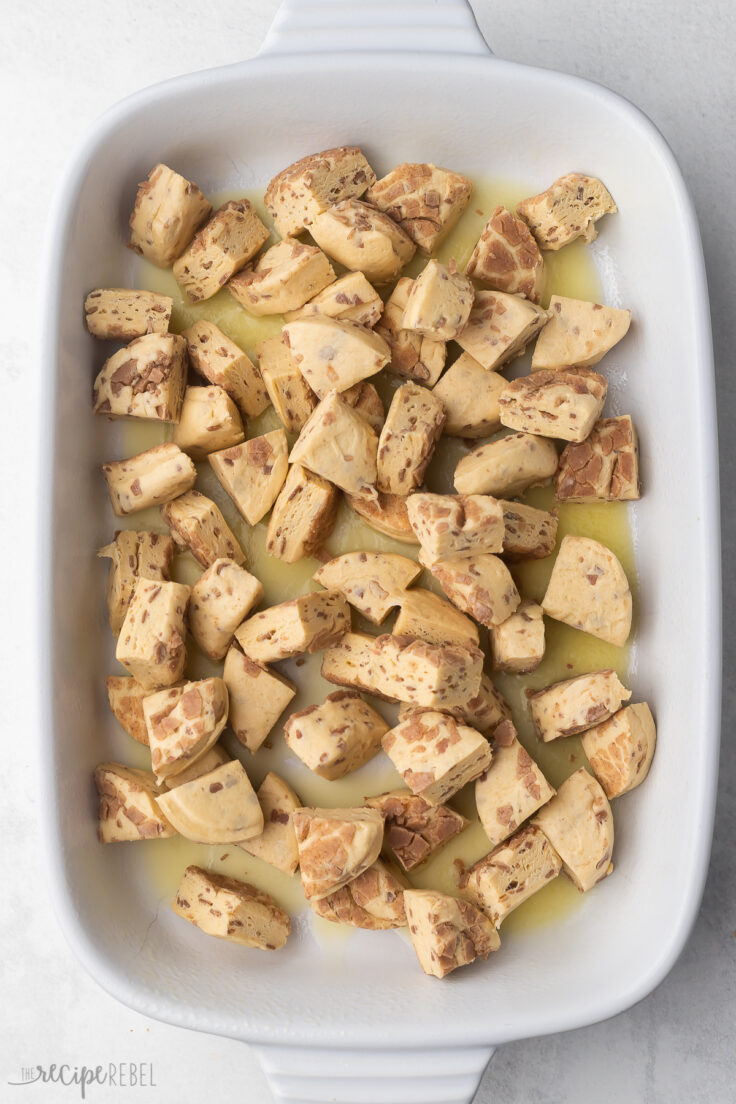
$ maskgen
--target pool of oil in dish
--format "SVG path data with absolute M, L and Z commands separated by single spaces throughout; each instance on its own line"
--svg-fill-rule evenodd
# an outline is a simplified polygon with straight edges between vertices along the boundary
M 586 760 L 577 737 L 544 745 L 538 741 L 528 720 L 523 691 L 583 672 L 610 665 L 625 679 L 629 661 L 629 648 L 617 648 L 547 619 L 547 655 L 537 671 L 527 676 L 495 675 L 495 682 L 511 704 L 521 739 L 555 786 Z M 293 915 L 306 907 L 298 877 L 291 878 L 234 845 L 204 846 L 178 837 L 149 843 L 139 849 L 141 869 L 163 901 L 172 896 L 186 864 L 193 863 L 251 881 L 268 892 Z M 295 788 L 305 803 L 332 806 L 359 804 L 366 796 L 400 786 L 401 780 L 384 753 L 338 782 L 327 782 L 309 771 L 288 749 L 278 724 L 262 748 L 253 756 L 226 734 L 222 739 L 230 752 L 241 757 L 256 788 L 269 770 L 275 770 Z M 263 583 L 266 605 L 280 602 L 316 587 L 311 578 L 319 563 L 311 558 L 290 566 L 267 555 L 265 521 L 251 528 L 244 522 L 220 486 L 207 462 L 199 463 L 197 488 L 217 502 L 244 549 L 247 566 Z M 253 357 L 258 342 L 280 332 L 281 317 L 256 318 L 248 314 L 225 289 L 204 304 L 188 304 L 170 273 L 141 262 L 136 284 L 174 297 L 171 330 L 179 332 L 200 317 L 214 322 Z M 470 820 L 468 828 L 410 877 L 412 884 L 456 893 L 460 870 L 488 852 L 490 846 L 475 813 L 472 785 L 467 787 L 450 802 Z M 636 575 L 627 506 L 620 504 L 602 504 L 593 506 L 569 505 L 558 507 L 560 539 L 567 532 L 590 535 L 611 547 L 621 560 L 633 585 Z M 530 191 L 509 181 L 488 180 L 477 183 L 472 202 L 438 255 L 443 262 L 453 258 L 462 269 L 493 208 L 500 202 L 511 208 Z M 558 253 L 545 254 L 547 281 L 544 303 L 552 292 L 587 299 L 600 297 L 599 280 L 588 248 L 578 241 Z M 557 920 L 573 910 L 581 897 L 565 878 L 559 878 L 516 910 L 504 923 L 505 934 L 530 930 Z M 343 503 L 326 549 L 332 555 L 363 549 L 396 552 L 416 558 L 416 549 L 374 532 Z M 299 686 L 290 712 L 320 700 L 335 687 L 321 679 L 319 654 L 276 665 Z M 428 472 L 427 485 L 432 490 L 451 491 L 454 466 L 469 446 L 461 440 L 442 438 Z M 171 437 L 171 428 L 132 420 L 122 426 L 122 454 L 128 457 Z M 553 557 L 513 566 L 522 595 L 540 599 L 553 564 Z M 202 677 L 220 670 L 190 643 L 188 677 Z M 176 557 L 174 578 L 191 584 L 202 571 L 188 553 Z M 272 408 L 245 426 L 248 438 L 281 426 Z M 342 929 L 310 915 L 310 924 L 317 940 L 348 938 Z M 121 521 L 127 527 L 164 529 L 158 511 L 150 510 Z M 545 487 L 530 490 L 523 499 L 537 507 L 554 508 L 553 489 Z M 385 402 L 401 380 L 384 373 L 378 384 Z M 353 615 L 354 627 L 366 632 L 390 631 L 391 619 L 379 630 Z M 146 765 L 147 749 L 134 744 L 129 758 L 137 765 Z M 259 193 L 246 193 L 267 223 L 271 224 Z M 392 722 L 397 708 L 378 702 L 374 704 Z M 424 262 L 418 256 L 405 270 L 415 276 Z M 419 583 L 439 591 L 437 584 L 425 574 Z M 516 361 L 512 371 L 525 370 L 529 360 Z M 449 348 L 448 363 L 460 352 Z M 215 197 L 221 203 L 234 194 Z

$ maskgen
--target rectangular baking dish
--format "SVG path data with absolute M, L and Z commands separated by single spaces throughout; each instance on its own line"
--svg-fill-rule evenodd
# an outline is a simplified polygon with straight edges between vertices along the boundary
M 45 474 L 40 501 L 48 558 L 42 566 L 41 611 L 45 644 L 39 680 L 47 695 L 42 743 L 44 816 L 54 908 L 83 966 L 112 994 L 141 1012 L 171 1023 L 257 1043 L 278 1099 L 293 1101 L 469 1101 L 494 1045 L 583 1025 L 618 1013 L 649 993 L 669 971 L 686 941 L 701 899 L 711 840 L 719 738 L 720 604 L 717 453 L 708 301 L 699 234 L 690 200 L 670 150 L 650 121 L 619 96 L 579 79 L 502 61 L 490 55 L 463 0 L 429 6 L 417 2 L 344 4 L 293 0 L 282 7 L 264 50 L 252 61 L 167 82 L 128 99 L 100 119 L 66 177 L 52 220 L 47 262 L 43 368 L 47 401 Z M 90 582 L 94 550 L 110 538 L 100 464 L 115 453 L 109 427 L 89 416 L 94 354 L 80 318 L 85 291 L 135 278 L 136 260 L 123 249 L 130 196 L 155 161 L 171 163 L 207 191 L 257 187 L 297 156 L 347 142 L 361 145 L 380 174 L 400 160 L 433 160 L 468 174 L 531 181 L 541 189 L 567 170 L 588 171 L 604 179 L 621 214 L 605 220 L 593 251 L 606 303 L 633 307 L 634 321 L 623 350 L 605 358 L 611 413 L 631 413 L 640 429 L 645 495 L 635 511 L 640 613 L 632 676 L 637 698 L 655 705 L 660 742 L 648 782 L 617 807 L 615 873 L 564 919 L 544 929 L 516 935 L 486 967 L 460 971 L 442 984 L 422 975 L 404 941 L 358 932 L 338 967 L 301 927 L 279 955 L 242 954 L 185 926 L 135 880 L 127 849 L 96 847 L 90 772 L 111 751 L 100 687 L 108 670 L 100 588 Z

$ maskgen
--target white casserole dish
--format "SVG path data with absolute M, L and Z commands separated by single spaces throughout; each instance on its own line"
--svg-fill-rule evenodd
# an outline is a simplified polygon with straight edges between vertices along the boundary
M 40 682 L 48 691 L 43 739 L 45 818 L 54 906 L 72 947 L 91 974 L 118 999 L 155 1018 L 257 1044 L 279 1100 L 344 1102 L 469 1101 L 495 1044 L 575 1027 L 613 1015 L 645 996 L 662 980 L 680 953 L 696 915 L 707 868 L 714 806 L 719 734 L 720 620 L 718 497 L 713 377 L 708 305 L 700 242 L 693 210 L 672 154 L 650 121 L 621 98 L 588 82 L 492 58 L 464 1 L 343 4 L 292 0 L 283 6 L 262 53 L 250 62 L 167 82 L 128 99 L 100 120 L 68 173 L 52 222 L 48 258 L 44 351 L 48 393 L 45 477 L 41 502 L 50 558 L 43 570 L 44 653 Z M 635 320 L 624 349 L 606 359 L 611 413 L 632 413 L 641 433 L 645 494 L 635 513 L 640 598 L 633 678 L 637 700 L 650 700 L 658 715 L 659 745 L 648 783 L 617 805 L 615 875 L 586 897 L 576 911 L 547 928 L 514 936 L 487 965 L 459 972 L 443 983 L 422 976 L 406 943 L 359 932 L 347 945 L 340 967 L 303 933 L 277 955 L 234 954 L 228 945 L 204 939 L 157 902 L 135 877 L 127 848 L 96 848 L 90 772 L 112 750 L 99 731 L 109 723 L 100 691 L 109 661 L 100 587 L 90 584 L 92 552 L 110 538 L 100 464 L 115 454 L 115 431 L 89 415 L 94 353 L 80 319 L 85 291 L 134 279 L 136 260 L 122 248 L 134 185 L 158 159 L 169 162 L 208 191 L 257 187 L 297 156 L 345 142 L 361 144 L 380 173 L 399 160 L 434 160 L 475 176 L 507 177 L 544 187 L 561 173 L 580 168 L 603 178 L 622 212 L 604 221 L 594 252 L 606 303 L 633 307 Z

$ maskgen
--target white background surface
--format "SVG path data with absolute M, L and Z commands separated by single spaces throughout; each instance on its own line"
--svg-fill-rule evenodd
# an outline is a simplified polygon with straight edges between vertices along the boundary
M 0 634 L 0 722 L 7 778 L 0 816 L 5 891 L 0 898 L 0 994 L 0 1102 L 78 1100 L 77 1090 L 41 1086 L 9 1087 L 24 1064 L 152 1062 L 157 1089 L 89 1089 L 88 1100 L 102 1104 L 139 1099 L 159 1104 L 214 1095 L 243 1104 L 267 1104 L 270 1094 L 254 1055 L 244 1045 L 168 1027 L 130 1012 L 103 993 L 74 961 L 55 924 L 45 889 L 37 831 L 35 702 L 46 690 L 35 681 L 33 627 L 26 616 L 34 589 L 32 551 L 38 403 L 44 383 L 35 348 L 39 302 L 39 270 L 46 213 L 62 167 L 96 115 L 127 94 L 169 76 L 248 58 L 260 47 L 278 0 L 220 0 L 208 6 L 191 0 L 166 5 L 138 0 L 38 0 L 4 7 L 0 65 L 4 225 L 0 255 L 0 290 L 4 321 L 0 338 L 0 494 L 3 628 Z M 699 920 L 681 960 L 657 991 L 635 1008 L 607 1023 L 567 1034 L 509 1045 L 497 1051 L 481 1085 L 476 1104 L 617 1104 L 632 1101 L 648 1104 L 728 1104 L 736 1099 L 736 850 L 734 846 L 736 772 L 731 744 L 736 695 L 727 685 L 736 660 L 736 637 L 732 625 L 736 589 L 731 551 L 736 535 L 736 464 L 733 447 L 736 248 L 736 153 L 734 139 L 736 11 L 727 0 L 667 6 L 650 0 L 624 0 L 615 5 L 552 5 L 542 0 L 513 5 L 474 0 L 478 22 L 497 55 L 596 79 L 631 99 L 650 115 L 672 145 L 694 196 L 703 234 L 713 313 L 721 434 L 726 630 L 724 747 L 713 859 Z M 666 364 L 657 364 L 664 388 L 672 385 Z

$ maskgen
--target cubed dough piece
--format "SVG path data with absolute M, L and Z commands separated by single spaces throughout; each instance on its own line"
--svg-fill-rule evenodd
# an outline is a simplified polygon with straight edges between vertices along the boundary
M 341 393 L 341 398 L 366 420 L 377 435 L 381 432 L 385 418 L 385 409 L 381 398 L 375 386 L 371 383 L 363 381 Z
M 459 461 L 455 470 L 454 483 L 458 492 L 464 494 L 489 494 L 499 497 L 512 497 L 521 493 L 529 487 L 544 482 L 553 476 L 557 469 L 558 455 L 553 442 L 530 433 L 514 433 L 475 448 Z
M 568 535 L 563 538 L 542 603 L 543 611 L 549 616 L 615 645 L 623 646 L 630 634 L 632 617 L 632 596 L 624 569 L 614 553 L 604 545 L 590 538 Z
M 507 381 L 497 372 L 489 372 L 468 353 L 463 353 L 447 370 L 433 388 L 433 394 L 442 401 L 446 412 L 446 420 L 443 432 L 450 437 L 473 438 L 489 436 L 500 428 L 500 410 L 498 400 L 500 394 L 506 386 Z
M 409 883 L 393 865 L 379 858 L 367 870 L 337 891 L 322 898 L 313 899 L 309 903 L 317 915 L 326 920 L 368 930 L 388 930 L 406 926 L 406 917 L 403 902 L 403 891 L 409 887 Z
M 231 757 L 219 743 L 215 744 L 188 766 L 167 779 L 164 785 L 166 789 L 170 790 L 194 780 L 231 761 Z
M 255 662 L 265 664 L 299 655 L 305 652 L 313 653 L 334 644 L 350 627 L 350 609 L 340 592 L 320 591 L 305 594 L 252 615 L 236 631 L 235 636 L 243 651 Z
M 168 268 L 182 254 L 198 229 L 211 213 L 211 205 L 197 186 L 160 162 L 151 171 L 147 179 L 139 184 L 134 207 L 129 220 L 131 231 L 129 247 L 159 267 Z
M 458 967 L 468 965 L 478 958 L 484 959 L 500 947 L 500 939 L 495 928 L 485 915 L 469 902 L 432 890 L 411 889 L 404 892 L 404 903 L 411 939 L 420 964 L 425 973 L 441 979 Z
M 321 672 L 323 678 L 337 685 L 349 687 L 366 692 L 389 701 L 393 700 L 388 692 L 379 690 L 378 685 L 377 658 L 375 648 L 375 637 L 362 633 L 347 631 L 337 643 L 324 651 Z
M 391 357 L 388 369 L 395 374 L 414 380 L 431 388 L 436 384 L 444 367 L 446 355 L 446 342 L 403 328 L 404 313 L 414 281 L 404 276 L 398 280 L 386 303 L 376 329 L 389 345 Z
M 336 891 L 368 869 L 379 857 L 383 839 L 383 818 L 377 810 L 365 807 L 324 809 L 304 806 L 294 812 L 292 818 L 296 833 L 303 891 L 308 899 L 324 897 Z
M 270 509 L 286 479 L 288 467 L 288 443 L 285 431 L 280 429 L 251 439 L 239 445 L 210 454 L 208 458 L 217 478 L 245 520 L 252 526 L 256 525 Z
M 250 884 L 191 865 L 186 868 L 172 905 L 173 911 L 199 928 L 207 934 L 252 948 L 274 950 L 283 946 L 290 932 L 290 919 L 271 897 Z
M 481 290 L 476 292 L 473 306 L 467 323 L 457 339 L 459 345 L 487 370 L 497 370 L 513 358 L 523 353 L 527 343 L 539 333 L 551 317 L 549 312 L 521 297 L 496 291 Z
M 352 146 L 342 146 L 304 157 L 283 170 L 270 181 L 265 194 L 265 204 L 272 216 L 278 233 L 283 237 L 298 235 L 304 228 L 311 225 L 317 215 L 344 199 L 361 196 L 376 179 L 375 175 L 360 148 Z
M 455 262 L 451 261 L 447 266 L 432 258 L 411 285 L 401 327 L 441 341 L 455 340 L 466 324 L 473 304 L 474 288 L 469 278 L 456 270 Z
M 293 359 L 307 383 L 319 398 L 324 398 L 331 390 L 344 391 L 366 378 L 377 374 L 390 360 L 390 349 L 387 343 L 379 334 L 356 322 L 340 320 L 317 314 L 288 323 L 283 329 L 283 340 L 289 348 Z
M 366 420 L 341 398 L 337 391 L 331 391 L 317 406 L 302 429 L 289 457 L 291 464 L 299 464 L 351 494 L 368 495 L 375 492 L 377 465 L 378 438 Z
M 339 501 L 339 492 L 333 484 L 298 464 L 293 464 L 290 468 L 286 479 L 273 508 L 267 531 L 267 549 L 270 555 L 291 563 L 316 553 L 330 534 L 334 525 Z
M 188 615 L 190 632 L 198 645 L 211 659 L 218 660 L 224 658 L 233 641 L 235 630 L 263 598 L 263 588 L 260 581 L 243 568 L 228 558 L 217 558 L 191 587 Z
M 594 726 L 586 731 L 582 738 L 582 745 L 595 775 L 610 800 L 621 795 L 641 784 L 648 774 L 656 744 L 656 726 L 649 706 L 645 702 L 622 708 L 608 720 Z
M 294 698 L 296 691 L 295 685 L 277 672 L 254 662 L 234 646 L 229 649 L 224 664 L 223 679 L 228 689 L 229 701 L 229 722 L 239 742 L 253 754 L 263 744 L 280 716 Z
M 98 838 L 101 843 L 132 841 L 155 838 L 170 838 L 178 833 L 159 807 L 158 799 L 163 791 L 151 772 L 128 767 L 115 762 L 107 762 L 99 765 L 94 772 L 95 785 L 99 795 L 98 812 Z
M 260 255 L 257 260 L 231 279 L 227 286 L 232 295 L 250 314 L 258 316 L 279 314 L 300 308 L 310 299 L 335 280 L 335 273 L 328 259 L 320 249 L 289 238 L 279 242 Z
M 270 235 L 249 200 L 245 198 L 227 202 L 216 211 L 194 238 L 188 248 L 173 265 L 173 275 L 193 303 L 211 298 L 257 253 Z
M 302 429 L 318 402 L 317 397 L 299 370 L 290 349 L 281 335 L 260 342 L 257 347 L 261 375 L 268 397 L 287 432 L 297 433 Z
M 608 212 L 616 212 L 617 208 L 610 194 L 600 180 L 578 173 L 570 173 L 559 178 L 545 191 L 518 204 L 517 212 L 528 224 L 542 249 L 556 251 L 581 236 L 588 242 L 594 241 L 598 234 L 594 223 Z
M 113 542 L 98 551 L 98 557 L 109 558 L 111 562 L 107 582 L 107 604 L 111 630 L 117 637 L 121 628 L 138 578 L 169 582 L 174 553 L 174 544 L 171 538 L 162 534 L 145 531 L 124 530 L 116 533 Z
M 447 805 L 431 805 L 424 798 L 402 789 L 367 798 L 365 804 L 379 810 L 385 821 L 384 840 L 404 870 L 408 872 L 418 867 L 433 854 L 461 832 L 469 822 L 463 816 Z
M 484 913 L 497 929 L 512 911 L 559 875 L 562 865 L 560 858 L 542 831 L 530 824 L 470 867 L 462 876 L 460 888 L 470 901 Z
M 182 676 L 186 660 L 186 634 L 185 617 L 190 588 L 183 584 L 172 582 L 160 582 L 138 579 L 117 643 L 116 658 L 144 688 L 152 691 L 160 688 L 173 686 Z
M 209 453 L 239 445 L 244 439 L 243 423 L 237 407 L 225 390 L 218 386 L 210 385 L 205 387 L 191 386 L 186 388 L 180 419 L 174 430 L 173 442 L 196 460 L 204 459 Z
M 245 556 L 237 540 L 227 524 L 220 510 L 214 502 L 196 490 L 191 490 L 161 508 L 163 519 L 180 545 L 189 549 L 197 561 L 205 568 L 210 567 L 218 558 L 228 558 L 241 565 L 244 561 Z
M 150 694 L 150 690 L 140 685 L 132 676 L 108 676 L 105 681 L 110 708 L 116 719 L 131 737 L 141 744 L 148 746 L 148 736 L 142 704 L 144 698 Z
M 603 408 L 607 393 L 607 379 L 590 369 L 574 368 L 555 371 L 541 371 L 511 381 L 499 397 L 502 424 L 514 430 L 554 438 L 577 442 L 583 441 L 590 433 Z
M 538 338 L 532 357 L 532 371 L 545 370 L 555 370 L 570 367 L 591 367 L 597 364 L 607 352 L 625 336 L 630 326 L 631 312 L 594 303 L 553 295 L 550 301 L 549 308 L 551 319 Z
M 511 708 L 496 688 L 487 674 L 483 672 L 478 692 L 460 705 L 443 707 L 443 711 L 488 736 L 492 732 L 505 720 L 511 717 Z M 400 704 L 398 717 L 401 721 L 413 713 L 422 711 L 421 707 L 405 704 Z
M 175 445 L 169 442 L 145 451 L 128 459 L 106 463 L 102 467 L 113 511 L 118 516 L 124 516 L 172 500 L 193 487 L 197 473 L 193 461 Z
M 186 386 L 187 362 L 187 347 L 184 338 L 175 334 L 150 333 L 135 339 L 106 360 L 94 383 L 94 413 L 113 416 L 142 418 L 167 422 L 179 422 Z
M 393 281 L 414 255 L 416 247 L 410 238 L 391 218 L 365 203 L 355 199 L 347 199 L 331 207 L 316 217 L 310 228 L 313 239 L 330 257 L 350 270 L 361 271 L 371 283 L 381 284 Z
M 420 551 L 420 560 L 436 579 L 449 599 L 462 611 L 489 628 L 507 619 L 516 609 L 520 602 L 520 596 L 509 570 L 500 558 L 492 554 L 478 554 L 473 556 L 448 558 L 431 564 L 426 563 Z
M 400 555 L 365 551 L 358 551 L 344 554 L 326 562 L 315 573 L 313 578 L 327 589 L 340 591 L 350 603 L 365 617 L 374 624 L 381 624 L 394 606 L 401 605 L 406 595 L 406 590 L 421 572 L 421 567 L 414 561 Z
M 298 850 L 292 818 L 292 813 L 303 805 L 294 790 L 274 772 L 268 772 L 256 794 L 264 816 L 264 828 L 262 833 L 237 844 L 241 849 L 268 863 L 289 876 L 294 874 L 298 866 Z
M 493 663 L 493 669 L 518 674 L 526 674 L 536 670 L 544 657 L 545 649 L 545 631 L 542 607 L 534 601 L 524 599 L 510 617 L 490 629 L 490 640 Z
M 418 492 L 410 496 L 407 507 L 410 523 L 419 541 L 424 560 L 429 563 L 449 557 L 471 556 L 480 553 L 502 552 L 504 532 L 503 510 L 500 503 L 490 495 L 455 495 Z
M 433 592 L 421 587 L 416 587 L 402 597 L 399 611 L 393 630 L 394 634 L 400 636 L 415 637 L 433 644 L 454 644 L 477 647 L 479 642 L 478 630 L 472 620 L 463 614 L 450 603 Z
M 429 163 L 401 163 L 370 187 L 366 199 L 395 220 L 424 253 L 431 254 L 455 226 L 470 200 L 473 189 L 472 181 L 457 173 Z
M 475 782 L 475 800 L 479 818 L 492 846 L 496 846 L 509 836 L 528 818 L 554 796 L 555 791 L 550 785 L 537 765 L 516 737 L 514 725 L 508 719 L 494 729 L 494 740 L 491 765 Z
M 85 320 L 89 333 L 100 339 L 126 341 L 151 333 L 167 334 L 173 303 L 172 297 L 149 291 L 117 288 L 98 288 L 89 293 L 84 302 Z
M 341 690 L 329 694 L 321 705 L 313 705 L 291 715 L 284 725 L 286 743 L 308 768 L 327 780 L 336 780 L 365 764 L 380 750 L 382 738 L 390 727 L 379 714 L 361 698 L 357 691 Z
M 535 304 L 540 302 L 545 280 L 544 261 L 537 244 L 525 222 L 515 216 L 503 206 L 497 206 L 493 211 L 473 251 L 465 269 L 466 274 L 493 289 L 507 293 L 522 295 Z
M 314 315 L 320 315 L 345 321 L 352 321 L 372 328 L 379 321 L 383 308 L 382 299 L 361 271 L 347 273 L 318 293 L 299 309 L 285 312 L 285 320 L 288 322 Z
M 322 676 L 330 682 L 359 689 L 390 701 L 401 701 L 431 709 L 445 709 L 462 705 L 479 693 L 484 655 L 479 649 L 455 645 L 434 645 L 416 639 L 386 634 L 374 638 L 360 633 L 347 632 L 342 639 L 325 651 L 322 666 Z
M 162 809 L 181 835 L 195 842 L 210 844 L 233 843 L 261 834 L 264 827 L 263 813 L 247 774 L 240 761 L 232 760 L 185 784 L 169 790 L 160 800 Z
M 532 720 L 537 734 L 542 741 L 547 742 L 562 737 L 576 735 L 609 718 L 620 709 L 622 704 L 630 699 L 632 693 L 624 687 L 613 669 L 604 669 L 571 678 L 533 692 L 527 691 L 527 697 Z
M 204 319 L 200 319 L 183 332 L 192 368 L 212 384 L 223 388 L 235 402 L 244 418 L 255 418 L 269 406 L 269 395 L 259 370 L 242 350 L 214 324 Z
M 543 831 L 562 861 L 563 871 L 582 893 L 587 891 L 613 871 L 611 859 L 614 841 L 614 823 L 609 803 L 601 786 L 584 768 L 580 768 L 561 785 L 555 797 L 536 813 L 532 823 Z
M 268 513 L 282 488 L 288 472 L 288 443 L 285 431 L 281 429 L 250 439 L 233 447 L 210 453 L 209 462 L 218 480 L 248 524 L 254 526 Z
M 587 439 L 581 443 L 567 445 L 560 458 L 556 487 L 556 497 L 558 501 L 586 503 L 597 500 L 612 501 L 636 500 L 641 497 L 639 474 L 639 453 L 637 435 L 630 415 L 598 420 Z
M 491 751 L 488 741 L 476 730 L 443 713 L 427 711 L 410 715 L 384 735 L 382 743 L 384 749 L 409 789 L 432 805 L 443 803 L 465 785 L 483 773 L 491 765 Z
M 437 645 L 415 639 L 390 635 L 375 638 L 373 657 L 374 682 L 380 694 L 401 702 L 443 710 L 464 705 L 478 694 L 481 684 L 483 653 L 474 646 L 450 644 Z
M 143 704 L 153 769 L 160 783 L 189 766 L 208 751 L 215 744 L 226 724 L 228 712 L 228 696 L 225 684 L 221 678 L 209 678 L 195 682 L 187 682 L 180 686 L 162 690 L 145 698 Z
M 507 561 L 516 562 L 520 560 L 544 558 L 552 553 L 556 543 L 558 524 L 556 513 L 538 509 L 516 501 L 500 500 L 503 511 L 504 523 L 504 531 L 503 556 Z
M 408 497 L 403 495 L 384 494 L 379 491 L 375 497 L 366 497 L 346 494 L 345 498 L 351 509 L 376 531 L 402 543 L 413 545 L 419 544 L 409 522 L 407 508 Z
M 380 492 L 407 495 L 420 486 L 445 422 L 445 414 L 442 402 L 430 390 L 408 381 L 395 391 L 378 444 L 378 468 L 377 487 Z

